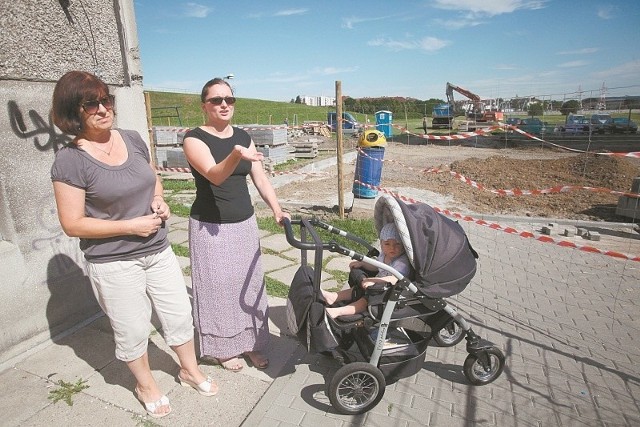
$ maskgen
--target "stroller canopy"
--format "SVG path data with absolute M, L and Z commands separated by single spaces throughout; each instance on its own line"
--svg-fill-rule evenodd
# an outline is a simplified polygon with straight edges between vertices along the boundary
M 468 284 L 475 274 L 477 253 L 471 248 L 466 235 L 460 224 L 438 213 L 429 205 L 422 203 L 406 204 L 401 200 L 385 194 L 380 197 L 376 203 L 374 213 L 376 227 L 379 232 L 386 223 L 394 222 L 402 240 L 408 258 L 414 269 L 414 283 L 424 295 L 434 298 L 446 297 L 460 293 Z

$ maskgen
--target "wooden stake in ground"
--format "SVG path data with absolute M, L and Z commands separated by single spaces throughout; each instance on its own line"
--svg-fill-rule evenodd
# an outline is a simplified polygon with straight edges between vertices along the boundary
M 338 201 L 339 217 L 343 220 L 345 211 L 344 208 L 344 193 L 343 168 L 343 111 L 341 85 L 341 81 L 335 81 L 336 95 L 336 125 L 337 147 L 337 159 L 338 181 Z

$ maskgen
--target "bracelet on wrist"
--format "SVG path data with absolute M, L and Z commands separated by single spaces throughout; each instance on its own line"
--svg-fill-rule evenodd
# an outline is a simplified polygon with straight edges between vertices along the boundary
M 159 194 L 156 194 L 155 193 L 154 198 L 159 197 L 163 199 L 164 201 L 164 199 L 163 195 Z

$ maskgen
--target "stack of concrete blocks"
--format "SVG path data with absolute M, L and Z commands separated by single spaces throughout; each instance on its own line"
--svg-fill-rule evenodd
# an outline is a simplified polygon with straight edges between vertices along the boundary
M 591 231 L 584 228 L 578 227 L 573 227 L 565 228 L 560 232 L 559 224 L 555 223 L 550 223 L 547 225 L 542 227 L 541 232 L 545 235 L 551 235 L 556 231 L 561 235 L 565 237 L 572 237 L 576 236 L 581 237 L 584 239 L 595 241 L 599 241 L 601 237 L 599 233 L 595 231 Z
M 189 167 L 181 147 L 185 135 L 188 129 L 168 126 L 153 126 L 152 133 L 156 149 L 156 164 L 160 166 L 172 168 L 187 168 Z
M 616 211 L 616 215 L 624 216 L 626 217 L 633 218 L 635 223 L 640 217 L 640 198 L 636 197 L 626 196 L 624 195 L 619 197 L 617 206 Z M 640 177 L 636 177 L 633 181 L 630 193 L 638 194 L 640 197 Z
M 250 125 L 244 125 L 243 128 L 248 132 L 256 146 L 257 150 L 264 154 L 265 158 L 265 164 L 275 165 L 286 162 L 294 158 L 292 147 L 287 144 L 287 130 L 284 126 Z
M 313 139 L 309 139 L 305 141 L 292 142 L 291 145 L 294 149 L 294 154 L 295 158 L 313 158 L 317 157 L 318 153 L 318 141 Z

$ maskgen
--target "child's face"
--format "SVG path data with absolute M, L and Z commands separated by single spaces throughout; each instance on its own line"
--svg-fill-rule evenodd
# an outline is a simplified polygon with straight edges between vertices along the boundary
M 394 258 L 404 253 L 404 248 L 401 242 L 394 239 L 390 239 L 381 241 L 381 248 L 384 255 Z

